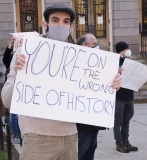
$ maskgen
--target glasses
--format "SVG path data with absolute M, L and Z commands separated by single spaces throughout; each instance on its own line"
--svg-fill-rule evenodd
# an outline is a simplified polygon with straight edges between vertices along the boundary
M 94 48 L 98 46 L 99 45 L 96 45 L 91 48 Z
M 99 44 L 96 42 L 92 43 L 85 43 L 88 44 L 92 44 L 96 46 Z

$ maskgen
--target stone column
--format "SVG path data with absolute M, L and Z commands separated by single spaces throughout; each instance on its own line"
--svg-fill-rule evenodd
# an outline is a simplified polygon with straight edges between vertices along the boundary
M 115 44 L 120 41 L 124 41 L 128 43 L 133 54 L 139 54 L 139 4 L 138 0 L 124 0 L 126 1 L 120 0 L 113 0 L 113 37 L 114 52 L 115 50 Z
M 14 13 L 13 0 L 0 0 L 0 50 L 5 49 L 7 47 L 9 40 L 10 42 L 11 35 L 8 33 L 13 33 L 14 31 Z
M 13 0 L 0 0 L 0 70 L 1 74 L 0 79 L 0 93 L 4 82 L 5 73 L 5 69 L 6 70 L 4 65 L 3 64 L 2 59 L 3 55 L 3 51 L 1 50 L 5 50 L 5 49 L 7 46 L 10 40 L 11 36 L 9 33 L 13 33 L 14 31 L 14 15 Z

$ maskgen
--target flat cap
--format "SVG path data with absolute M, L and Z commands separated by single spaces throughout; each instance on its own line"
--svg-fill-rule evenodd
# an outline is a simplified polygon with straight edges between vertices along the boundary
M 54 3 L 56 4 L 52 4 L 46 8 L 43 14 L 44 17 L 47 22 L 48 20 L 47 19 L 48 15 L 49 15 L 54 12 L 60 11 L 64 12 L 69 13 L 69 14 L 71 17 L 71 22 L 73 22 L 76 16 L 75 12 L 72 8 L 67 5 L 63 3 Z

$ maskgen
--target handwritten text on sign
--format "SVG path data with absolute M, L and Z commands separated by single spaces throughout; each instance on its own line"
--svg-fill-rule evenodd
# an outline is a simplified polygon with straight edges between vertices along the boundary
M 123 71 L 121 75 L 122 79 L 121 83 L 121 87 L 124 88 L 130 89 L 135 91 L 139 91 L 138 90 L 147 80 L 147 66 L 144 65 L 140 63 L 129 59 L 125 59 L 125 60 L 122 67 L 123 69 Z
M 96 125 L 98 126 L 113 127 L 114 121 L 115 97 L 115 90 L 112 89 L 111 85 L 118 70 L 119 56 L 116 54 L 105 51 L 93 49 L 62 42 L 50 40 L 45 38 L 33 37 L 25 36 L 22 48 L 22 53 L 26 54 L 26 63 L 23 70 L 19 71 L 16 79 L 12 101 L 11 107 L 11 112 L 17 114 L 43 118 L 57 120 L 62 121 L 75 122 Z

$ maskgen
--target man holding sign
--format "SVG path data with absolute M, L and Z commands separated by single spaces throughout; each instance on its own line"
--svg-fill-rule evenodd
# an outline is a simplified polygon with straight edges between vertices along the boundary
M 20 157 L 21 160 L 41 160 L 39 159 L 46 160 L 77 160 L 77 133 L 76 124 L 68 122 L 46 119 L 37 118 L 26 116 L 19 115 L 19 121 L 20 129 L 23 136 L 22 139 L 23 139 L 22 150 Z M 75 18 L 75 13 L 73 9 L 62 3 L 63 4 L 53 4 L 46 8 L 44 14 L 45 22 L 43 22 L 43 25 L 46 30 L 47 38 L 51 39 L 65 42 L 69 35 L 72 27 L 72 23 Z M 14 83 L 16 79 L 16 74 L 18 70 L 22 70 L 26 63 L 24 54 L 18 54 L 13 58 L 11 65 L 11 70 L 7 80 L 2 91 L 2 97 L 5 107 L 10 108 L 10 105 L 12 96 L 12 92 L 14 88 Z M 116 75 L 111 88 L 118 90 L 120 87 L 120 81 L 121 79 L 119 75 Z M 61 95 L 63 97 L 63 91 Z M 38 107 L 41 108 L 41 106 Z M 36 112 L 36 110 L 33 111 Z
M 106 128 L 105 127 L 101 127 L 90 125 L 85 124 L 77 123 L 78 135 L 78 160 L 93 160 L 94 158 L 94 154 L 97 147 L 97 137 L 99 130 L 106 130 Z M 77 45 L 81 45 L 87 47 L 98 49 L 99 49 L 99 46 L 96 37 L 92 34 L 89 33 L 82 36 L 77 39 Z

